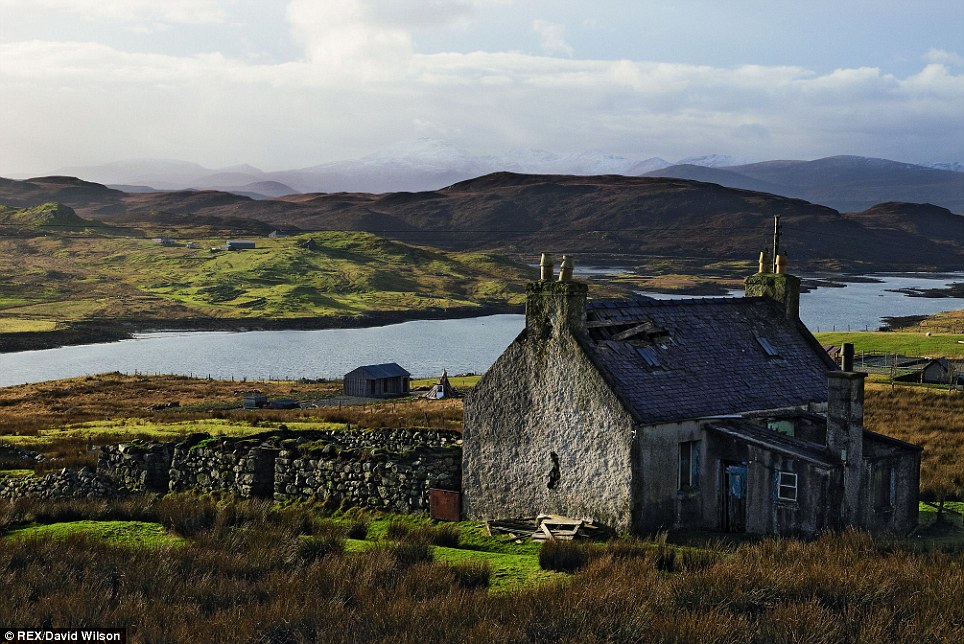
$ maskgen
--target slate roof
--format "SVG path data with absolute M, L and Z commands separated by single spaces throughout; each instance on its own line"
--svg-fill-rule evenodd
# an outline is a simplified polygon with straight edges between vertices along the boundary
M 350 372 L 345 376 L 359 376 L 367 380 L 374 380 L 386 378 L 403 377 L 409 377 L 411 374 L 406 370 L 396 363 L 386 363 L 382 364 L 361 366 Z
M 726 435 L 748 443 L 829 469 L 840 466 L 839 462 L 833 462 L 829 457 L 824 446 L 783 434 L 769 429 L 757 423 L 740 419 L 729 419 L 705 425 L 704 429 Z
M 640 296 L 631 300 L 592 300 L 587 303 L 587 332 L 578 338 L 591 360 L 639 422 L 651 424 L 793 406 L 827 401 L 827 372 L 837 367 L 802 323 L 786 319 L 783 306 L 764 297 L 747 297 L 679 300 L 657 300 Z

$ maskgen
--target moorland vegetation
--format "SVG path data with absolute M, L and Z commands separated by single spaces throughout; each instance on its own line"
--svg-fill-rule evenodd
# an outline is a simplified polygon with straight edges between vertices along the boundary
M 420 515 L 390 515 L 364 510 L 331 511 L 322 501 L 279 504 L 208 495 L 139 495 L 107 501 L 0 501 L 0 582 L 6 590 L 0 606 L 0 622 L 41 627 L 124 625 L 138 641 L 167 642 L 209 641 L 298 642 L 555 640 L 721 642 L 958 641 L 964 619 L 964 529 L 958 516 L 945 514 L 938 524 L 932 507 L 924 506 L 922 529 L 910 538 L 874 538 L 860 533 L 826 534 L 811 543 L 785 539 L 732 539 L 720 534 L 665 534 L 595 543 L 534 543 L 490 536 L 479 522 L 440 524 Z M 199 430 L 238 435 L 274 428 L 347 427 L 460 428 L 462 402 L 415 400 L 290 410 L 240 411 L 240 396 L 257 391 L 273 396 L 336 401 L 339 382 L 228 382 L 177 377 L 106 375 L 0 389 L 0 441 L 41 452 L 51 460 L 17 476 L 71 464 L 91 464 L 91 446 L 139 437 L 172 438 Z M 958 447 L 964 439 L 964 395 L 941 389 L 868 383 L 866 427 L 924 445 L 923 494 L 955 499 L 947 508 L 964 511 L 964 460 Z

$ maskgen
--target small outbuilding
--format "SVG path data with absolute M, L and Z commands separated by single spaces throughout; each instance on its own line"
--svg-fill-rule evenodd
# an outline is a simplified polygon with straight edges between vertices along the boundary
M 256 249 L 256 242 L 252 241 L 240 240 L 230 240 L 225 243 L 225 250 L 239 250 Z
M 956 369 L 954 363 L 944 358 L 940 358 L 931 360 L 922 367 L 921 374 L 921 382 L 936 384 L 962 384 L 962 380 L 964 376 L 960 371 Z
M 359 367 L 344 375 L 344 395 L 351 396 L 377 398 L 408 395 L 410 391 L 411 374 L 396 363 L 384 363 L 386 364 L 368 365 Z

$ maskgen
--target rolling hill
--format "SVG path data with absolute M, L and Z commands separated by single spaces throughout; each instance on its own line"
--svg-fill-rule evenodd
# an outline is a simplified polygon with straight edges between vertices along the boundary
M 109 339 L 130 331 L 158 328 L 312 328 L 377 324 L 417 317 L 446 317 L 512 310 L 522 301 L 527 267 L 484 253 L 448 253 L 404 244 L 361 232 L 328 232 L 274 239 L 257 239 L 257 249 L 236 252 L 211 250 L 225 241 L 204 227 L 180 228 L 181 238 L 168 246 L 140 236 L 117 235 L 112 227 L 80 233 L 54 226 L 30 235 L 0 236 L 0 273 L 6 276 L 0 286 L 0 351 L 23 347 L 18 344 L 24 333 L 100 329 Z M 15 211 L 5 207 L 0 220 L 38 221 L 37 209 Z M 59 221 L 81 221 L 69 207 L 58 205 L 41 209 L 54 212 Z M 101 339 L 87 332 L 80 341 Z
M 87 182 L 56 177 L 0 182 L 0 203 L 28 207 L 55 198 L 76 209 L 80 216 L 129 225 L 150 223 L 171 226 L 209 225 L 262 235 L 275 228 L 310 230 L 366 231 L 397 240 L 454 251 L 493 251 L 531 257 L 541 251 L 566 252 L 595 257 L 685 261 L 697 267 L 720 262 L 752 260 L 754 252 L 769 243 L 773 215 L 782 215 L 785 248 L 795 266 L 866 271 L 957 269 L 964 263 L 964 218 L 936 206 L 892 202 L 850 214 L 797 199 L 684 179 L 620 176 L 524 175 L 500 172 L 461 182 L 440 190 L 411 193 L 314 193 L 259 200 L 216 191 L 193 191 L 127 194 Z
M 964 173 L 880 159 L 855 156 L 836 156 L 810 161 L 774 161 L 721 168 L 707 168 L 690 165 L 678 165 L 649 172 L 644 176 L 672 177 L 714 182 L 724 186 L 764 191 L 826 205 L 841 211 L 853 211 L 864 210 L 878 203 L 894 201 L 905 202 L 929 202 L 964 214 Z

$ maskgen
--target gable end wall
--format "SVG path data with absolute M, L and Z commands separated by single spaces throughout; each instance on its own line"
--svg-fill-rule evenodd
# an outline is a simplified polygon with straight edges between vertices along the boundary
M 530 517 L 544 512 L 594 520 L 624 531 L 630 528 L 633 420 L 585 354 L 573 335 L 557 332 L 556 338 L 535 341 L 523 334 L 500 357 L 466 399 L 464 415 L 463 471 L 463 512 L 470 518 Z M 553 452 L 558 460 L 558 468 L 554 470 Z

